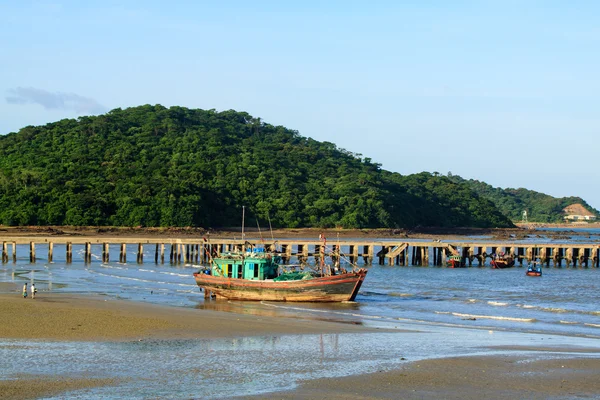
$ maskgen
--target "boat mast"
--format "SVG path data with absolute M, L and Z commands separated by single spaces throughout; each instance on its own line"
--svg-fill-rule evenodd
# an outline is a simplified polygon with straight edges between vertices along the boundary
M 271 235 L 274 248 L 274 250 L 272 247 L 272 251 L 278 251 L 278 247 L 276 243 L 274 238 L 272 226 L 269 214 L 267 211 L 268 223 L 269 221 L 269 227 Z
M 324 262 L 325 254 L 326 240 L 325 235 L 322 235 L 321 234 L 323 243 L 321 247 L 320 268 L 321 266 L 321 276 L 324 276 Z
M 270 217 L 267 211 L 268 223 L 269 221 L 269 227 L 273 242 L 274 242 L 274 238 L 271 222 Z
M 340 265 L 340 257 L 341 253 L 339 239 L 339 232 L 337 232 L 337 251 L 335 252 L 336 260 L 335 267 L 339 267 Z
M 257 218 L 256 217 L 257 226 L 261 241 L 264 247 L 264 244 L 265 242 L 263 237 L 262 234 L 259 223 Z
M 245 213 L 245 206 L 241 206 L 243 207 L 242 220 L 242 230 L 241 235 L 242 233 L 242 242 L 243 250 L 245 251 L 244 233 L 244 229 Z

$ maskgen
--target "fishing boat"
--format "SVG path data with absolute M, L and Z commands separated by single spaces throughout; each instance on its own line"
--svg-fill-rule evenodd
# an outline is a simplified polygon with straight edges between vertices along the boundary
M 502 252 L 501 253 L 494 255 L 492 258 L 491 264 L 492 268 L 497 269 L 501 269 L 514 267 L 515 263 L 515 262 L 514 258 L 506 255 Z
M 531 276 L 538 277 L 542 276 L 542 270 L 541 266 L 536 263 L 531 264 L 533 265 L 528 266 L 528 267 L 526 271 L 526 276 Z
M 211 266 L 203 269 L 194 274 L 197 285 L 216 298 L 224 298 L 232 300 L 300 302 L 331 302 L 354 301 L 367 274 L 367 270 L 362 268 L 350 271 L 323 266 L 314 268 L 303 267 L 285 268 L 279 265 L 279 257 L 275 254 L 255 248 L 247 251 L 223 253 L 211 260 Z
M 463 262 L 462 264 L 461 256 L 457 255 L 451 255 L 446 262 L 446 266 L 449 268 L 459 268 L 464 267 Z

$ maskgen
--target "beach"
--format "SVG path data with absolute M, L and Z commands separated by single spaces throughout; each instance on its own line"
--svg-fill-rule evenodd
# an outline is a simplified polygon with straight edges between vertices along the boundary
M 195 266 L 84 262 L 66 263 L 62 261 L 29 263 L 26 257 L 2 265 L 3 280 L 0 284 L 0 399 L 77 398 L 346 399 L 545 399 L 600 398 L 600 384 L 596 378 L 600 366 L 599 315 L 592 300 L 566 304 L 561 297 L 554 303 L 529 302 L 531 295 L 559 288 L 557 294 L 571 298 L 595 299 L 597 270 L 550 270 L 543 280 L 524 280 L 519 269 L 498 273 L 487 268 L 449 269 L 372 266 L 358 303 L 323 307 L 281 304 L 206 302 L 191 278 Z M 30 228 L 6 229 L 1 235 L 34 236 L 38 235 L 115 236 L 237 237 L 237 231 L 203 232 L 196 230 Z M 327 231 L 327 237 L 456 237 L 456 232 L 410 232 L 394 230 Z M 278 237 L 319 237 L 319 230 L 278 230 Z M 39 290 L 35 299 L 21 297 L 22 282 L 35 282 Z M 529 234 L 522 229 L 487 232 L 492 236 Z M 381 312 L 384 306 L 396 311 Z M 431 320 L 419 321 L 422 314 Z M 482 231 L 463 231 L 475 235 Z
M 195 338 L 238 337 L 245 336 L 357 332 L 365 329 L 357 326 L 324 321 L 317 322 L 309 320 L 260 316 L 213 311 L 171 307 L 113 299 L 103 299 L 97 296 L 79 296 L 49 293 L 39 293 L 35 299 L 25 299 L 16 294 L 0 294 L 0 314 L 4 320 L 0 327 L 0 338 L 64 340 L 74 341 L 106 340 L 183 339 Z
M 600 383 L 596 379 L 600 364 L 594 349 L 553 348 L 532 346 L 521 356 L 512 355 L 455 357 L 406 362 L 400 369 L 331 379 L 317 379 L 301 382 L 294 390 L 243 397 L 249 399 L 397 399 L 431 399 L 435 398 L 462 399 L 494 398 L 498 399 L 593 398 L 600 396 Z M 41 294 L 35 299 L 23 299 L 16 288 L 3 283 L 0 299 L 0 338 L 58 341 L 171 341 L 175 339 L 268 336 L 323 334 L 354 334 L 374 330 L 366 327 L 325 321 L 247 315 L 205 310 L 193 310 L 92 297 L 54 294 Z M 76 389 L 81 390 L 102 386 L 119 385 L 122 379 L 116 377 L 98 377 L 76 378 L 61 375 L 31 376 L 22 374 L 10 380 L 0 380 L 0 399 L 26 399 L 60 395 Z M 559 358 L 543 359 L 545 353 L 564 352 Z M 403 331 L 397 331 L 398 340 L 402 341 Z M 531 358 L 532 350 L 537 356 Z
M 9 292 L 9 294 L 0 294 L 0 315 L 2 319 L 0 326 L 0 338 L 11 339 L 29 339 L 55 341 L 122 341 L 169 340 L 199 338 L 247 337 L 251 336 L 357 332 L 365 329 L 356 326 L 309 320 L 241 315 L 205 310 L 194 310 L 92 297 L 55 294 L 40 294 L 34 299 L 23 299 L 17 286 L 4 283 L 0 285 L 0 292 Z M 57 395 L 66 391 L 114 384 L 120 381 L 116 378 L 76 378 L 61 376 L 31 376 L 21 374 L 10 380 L 0 380 L 0 399 L 30 399 Z
M 528 361 L 524 358 L 505 356 L 488 357 L 482 356 L 428 360 L 411 363 L 401 370 L 341 378 L 337 380 L 325 379 L 306 382 L 295 391 L 243 398 L 247 400 L 254 399 L 331 399 L 335 400 L 384 399 L 462 399 L 467 400 L 490 399 L 553 399 L 596 398 L 600 397 L 600 384 L 597 379 L 597 372 L 600 365 L 600 359 L 560 358 L 562 359 Z

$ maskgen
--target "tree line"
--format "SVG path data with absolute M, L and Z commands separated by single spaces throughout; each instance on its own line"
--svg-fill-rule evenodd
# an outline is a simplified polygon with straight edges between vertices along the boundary
M 495 188 L 484 182 L 472 179 L 466 180 L 458 176 L 449 174 L 451 178 L 454 182 L 467 184 L 470 188 L 482 197 L 488 199 L 494 203 L 502 213 L 515 222 L 523 220 L 523 212 L 527 211 L 527 220 L 531 222 L 550 223 L 557 223 L 564 222 L 564 216 L 563 209 L 572 204 L 580 204 L 600 219 L 600 213 L 592 207 L 582 198 L 573 196 L 569 197 L 556 198 L 546 194 L 522 188 Z
M 0 224 L 10 225 L 141 226 L 149 227 L 186 226 L 211 228 L 239 226 L 242 209 L 245 205 L 247 217 L 263 226 L 282 227 L 409 228 L 418 226 L 443 227 L 510 227 L 516 216 L 503 213 L 496 202 L 474 189 L 472 182 L 428 172 L 405 175 L 384 170 L 369 158 L 339 148 L 333 143 L 316 141 L 282 126 L 273 126 L 244 112 L 206 110 L 145 105 L 137 107 L 113 110 L 103 115 L 62 120 L 42 126 L 27 126 L 18 131 L 0 137 Z

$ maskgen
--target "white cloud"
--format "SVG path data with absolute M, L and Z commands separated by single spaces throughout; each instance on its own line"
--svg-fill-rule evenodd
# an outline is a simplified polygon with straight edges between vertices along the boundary
M 38 104 L 49 110 L 72 110 L 79 114 L 99 114 L 108 111 L 104 106 L 100 104 L 94 99 L 78 95 L 73 93 L 51 92 L 41 89 L 29 87 L 16 87 L 18 88 L 8 90 L 9 94 L 5 100 L 10 104 Z

